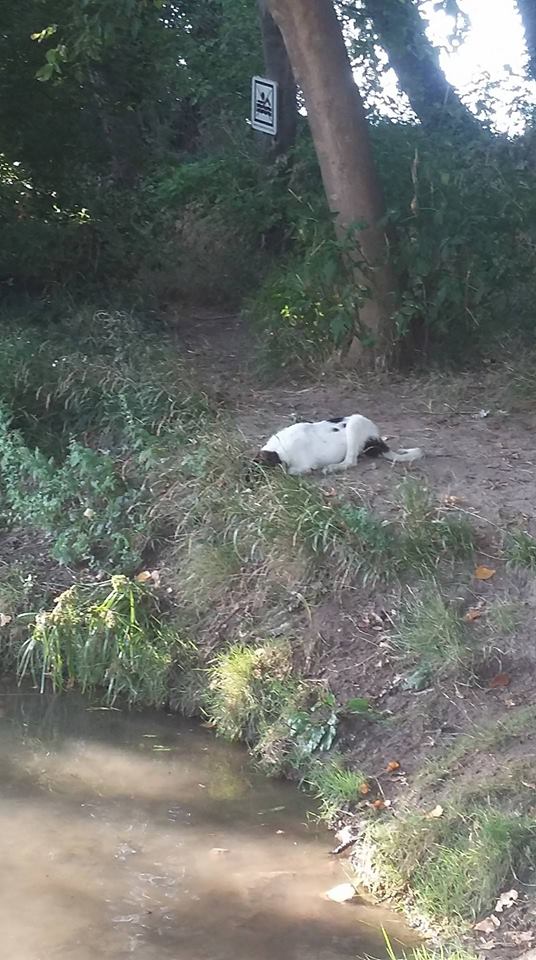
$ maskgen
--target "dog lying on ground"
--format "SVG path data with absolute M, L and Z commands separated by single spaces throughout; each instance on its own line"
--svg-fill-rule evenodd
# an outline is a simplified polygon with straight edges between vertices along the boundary
M 286 427 L 270 437 L 255 459 L 264 466 L 281 466 L 290 474 L 298 476 L 321 468 L 325 474 L 348 469 L 355 466 L 360 454 L 376 457 L 380 456 L 392 462 L 412 462 L 421 458 L 423 454 L 419 447 L 392 452 L 380 435 L 378 428 L 372 421 L 358 414 L 314 422 L 302 422 Z

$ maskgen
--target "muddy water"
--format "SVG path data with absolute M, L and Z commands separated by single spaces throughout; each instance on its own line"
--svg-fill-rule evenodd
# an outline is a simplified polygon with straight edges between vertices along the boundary
M 254 773 L 242 750 L 224 745 L 201 727 L 159 714 L 96 710 L 74 696 L 55 698 L 3 687 L 0 691 L 0 954 L 2 960 L 117 960 L 133 956 L 145 960 L 336 960 L 370 954 L 383 957 L 382 924 L 396 940 L 403 932 L 396 919 L 363 904 L 335 904 L 322 897 L 327 888 L 345 880 L 344 867 L 329 857 L 330 836 L 306 819 L 309 802 L 290 785 L 268 781 Z

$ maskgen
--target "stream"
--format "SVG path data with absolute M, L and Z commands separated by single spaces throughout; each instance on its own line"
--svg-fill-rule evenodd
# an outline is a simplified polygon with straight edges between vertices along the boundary
M 408 940 L 408 932 L 393 914 L 359 900 L 340 905 L 325 898 L 326 890 L 346 880 L 344 863 L 328 855 L 334 839 L 306 813 L 315 804 L 290 784 L 267 779 L 255 771 L 244 750 L 218 740 L 201 725 L 152 711 L 125 711 L 90 707 L 79 695 L 51 696 L 3 684 L 0 688 L 0 924 L 3 960 L 122 960 L 133 956 L 145 960 L 329 960 L 386 955 L 382 926 L 393 941 Z

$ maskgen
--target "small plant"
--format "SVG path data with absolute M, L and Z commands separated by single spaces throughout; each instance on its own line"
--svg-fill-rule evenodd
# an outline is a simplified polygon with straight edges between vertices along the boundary
M 118 575 L 99 585 L 74 585 L 58 597 L 53 610 L 37 613 L 30 624 L 30 636 L 21 648 L 19 662 L 19 677 L 30 675 L 40 678 L 40 688 L 42 693 L 48 676 L 56 690 L 65 688 L 66 684 L 78 684 L 84 692 L 102 697 L 106 703 L 112 704 L 119 698 L 132 703 L 145 703 L 160 707 L 166 702 L 168 694 L 168 675 L 172 663 L 190 655 L 192 645 L 161 626 L 156 600 L 145 585 Z
M 367 779 L 361 771 L 348 769 L 337 758 L 327 763 L 317 762 L 307 771 L 306 782 L 314 794 L 315 798 L 319 800 L 319 813 L 323 820 L 331 821 L 339 812 L 363 798 L 362 790 L 366 787 Z
M 370 821 L 366 828 L 362 846 L 358 852 L 366 885 L 374 892 L 392 896 L 400 895 L 408 888 L 411 892 L 412 900 L 420 915 L 436 926 L 454 929 L 490 910 L 512 872 L 518 877 L 531 863 L 531 855 L 536 837 L 534 823 L 529 817 L 513 814 L 484 804 L 465 808 L 432 820 L 415 813 L 399 814 L 397 819 Z
M 520 530 L 509 532 L 506 538 L 505 547 L 507 561 L 511 566 L 524 567 L 532 570 L 536 570 L 536 539 L 525 531 Z
M 400 535 L 399 546 L 400 557 L 405 568 L 418 570 L 424 573 L 431 571 L 437 564 L 440 555 L 446 555 L 454 559 L 464 558 L 470 554 L 473 548 L 473 536 L 471 528 L 465 519 L 458 516 L 441 513 L 429 490 L 416 480 L 410 477 L 402 481 L 398 488 L 397 504 L 399 512 Z
M 437 587 L 433 586 L 427 590 L 421 598 L 407 603 L 403 615 L 397 638 L 401 650 L 417 664 L 419 669 L 430 675 L 440 675 L 456 667 L 467 657 L 468 643 L 463 623 L 456 610 L 445 602 Z
M 231 740 L 242 739 L 253 745 L 258 739 L 260 733 L 299 703 L 301 695 L 300 683 L 291 676 L 290 650 L 288 644 L 271 642 L 255 647 L 236 645 L 219 655 L 210 669 L 206 709 L 219 733 Z

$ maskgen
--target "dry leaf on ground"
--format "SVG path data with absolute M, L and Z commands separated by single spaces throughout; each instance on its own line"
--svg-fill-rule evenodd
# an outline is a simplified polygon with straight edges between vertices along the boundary
M 488 580 L 494 576 L 497 570 L 483 565 L 480 565 L 475 568 L 474 574 L 475 578 L 479 580 L 484 581 Z
M 0 627 L 3 627 L 8 625 L 8 624 L 12 622 L 12 617 L 3 613 L 0 613 Z
M 505 673 L 500 673 L 495 676 L 490 680 L 489 687 L 494 689 L 497 688 L 503 688 L 509 686 L 511 682 L 511 678 L 509 674 Z
M 150 573 L 148 570 L 138 573 L 135 578 L 136 582 L 143 583 L 148 581 L 152 579 L 151 571 Z
M 399 762 L 395 760 L 391 760 L 387 765 L 386 769 L 388 772 L 392 772 L 396 770 L 400 769 L 400 764 Z
M 364 796 L 365 796 L 370 792 L 370 788 L 369 783 L 365 782 L 363 783 L 362 783 L 359 789 L 359 793 Z
M 464 620 L 467 622 L 472 622 L 478 619 L 482 616 L 482 610 L 478 608 L 471 608 L 465 613 Z
M 479 932 L 488 933 L 492 933 L 496 931 L 500 926 L 500 920 L 492 915 L 474 925 L 474 930 Z
M 439 818 L 443 815 L 444 811 L 442 806 L 438 804 L 429 812 L 425 815 L 427 819 L 434 819 Z

